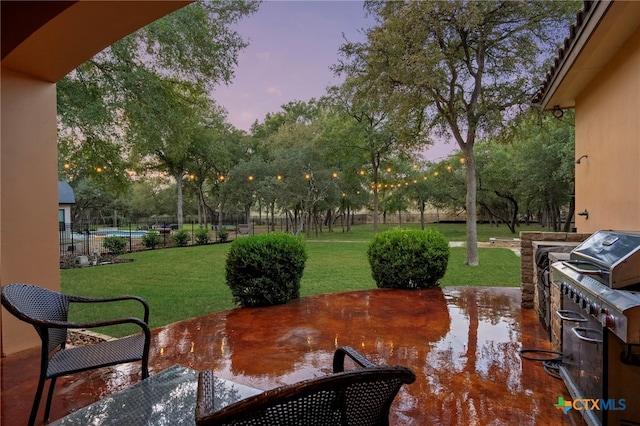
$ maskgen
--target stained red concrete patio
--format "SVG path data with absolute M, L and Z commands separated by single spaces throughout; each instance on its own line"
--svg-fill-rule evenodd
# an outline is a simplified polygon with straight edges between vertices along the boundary
M 522 348 L 551 349 L 546 334 L 533 311 L 520 309 L 520 288 L 479 288 L 454 288 L 415 290 L 379 290 L 343 293 L 302 298 L 281 306 L 236 309 L 175 323 L 154 331 L 150 363 L 151 375 L 177 364 L 197 370 L 213 369 L 218 376 L 261 389 L 267 389 L 330 373 L 333 353 L 337 346 L 350 345 L 377 363 L 409 366 L 417 373 L 416 382 L 403 388 L 394 403 L 391 419 L 392 425 L 583 425 L 582 419 L 572 409 L 567 416 L 555 407 L 559 396 L 571 399 L 562 382 L 546 374 L 541 363 L 522 359 L 519 352 Z M 139 381 L 139 364 L 128 364 L 58 379 L 51 416 L 54 420 Z M 26 425 L 37 381 L 38 350 L 30 350 L 1 359 L 1 425 Z

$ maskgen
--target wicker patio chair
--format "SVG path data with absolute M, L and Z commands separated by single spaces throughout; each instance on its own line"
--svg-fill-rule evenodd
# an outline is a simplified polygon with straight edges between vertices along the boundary
M 92 298 L 62 294 L 45 288 L 27 284 L 16 283 L 3 286 L 1 292 L 1 304 L 11 313 L 21 320 L 33 325 L 42 341 L 40 371 L 40 375 L 28 425 L 34 425 L 46 379 L 51 379 L 44 416 L 45 423 L 49 418 L 52 397 L 57 377 L 97 368 L 135 361 L 142 361 L 142 379 L 148 378 L 148 360 L 150 345 L 150 330 L 148 326 L 149 306 L 143 299 L 133 296 L 106 298 Z M 96 303 L 135 300 L 142 304 L 144 311 L 144 320 L 133 317 L 115 319 L 86 323 L 67 322 L 70 303 Z M 124 338 L 76 347 L 66 347 L 67 329 L 82 329 L 108 326 L 127 323 L 134 324 L 140 327 L 142 332 Z
M 333 425 L 350 426 L 367 426 L 389 425 L 389 407 L 403 384 L 413 383 L 416 377 L 413 371 L 408 368 L 400 366 L 378 366 L 350 347 L 341 347 L 335 352 L 333 365 L 334 373 L 329 375 L 277 388 L 240 401 L 216 411 L 214 407 L 213 388 L 213 371 L 199 372 L 196 411 L 196 422 L 197 426 L 226 425 L 262 425 L 295 426 L 308 425 L 329 426 Z M 362 368 L 344 372 L 345 355 L 349 357 Z

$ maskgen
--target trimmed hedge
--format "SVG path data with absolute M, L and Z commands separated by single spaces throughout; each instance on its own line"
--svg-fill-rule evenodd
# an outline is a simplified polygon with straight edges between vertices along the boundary
M 234 240 L 227 255 L 226 268 L 226 281 L 232 292 L 234 303 L 243 307 L 283 304 L 292 299 L 298 298 L 300 293 L 300 284 L 307 257 L 306 249 L 301 239 L 285 233 L 266 234 L 254 235 Z
M 127 238 L 120 236 L 109 236 L 104 238 L 103 243 L 103 247 L 108 250 L 109 253 L 118 255 L 124 253 L 126 248 L 127 242 Z
M 179 229 L 173 233 L 172 237 L 177 246 L 182 247 L 188 246 L 187 245 L 189 241 L 189 233 L 184 229 Z
M 154 231 L 148 231 L 142 238 L 142 243 L 146 248 L 155 249 L 155 248 L 160 242 L 160 236 L 158 232 Z
M 445 275 L 450 253 L 448 242 L 441 233 L 435 230 L 391 230 L 376 235 L 369 245 L 367 253 L 369 262 L 372 269 L 372 276 L 379 288 L 425 288 L 439 285 L 439 280 Z
M 197 245 L 201 245 L 208 244 L 209 240 L 209 236 L 208 229 L 205 227 L 199 227 L 195 232 L 195 237 Z

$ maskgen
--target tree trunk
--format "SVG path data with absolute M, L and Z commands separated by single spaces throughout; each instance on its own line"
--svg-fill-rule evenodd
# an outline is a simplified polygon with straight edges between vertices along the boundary
M 466 211 L 467 215 L 466 226 L 466 243 L 467 247 L 465 264 L 472 266 L 478 266 L 477 224 L 476 193 L 477 188 L 475 162 L 473 150 L 473 144 L 466 143 L 464 149 L 466 172 Z
M 178 229 L 182 229 L 183 224 L 184 220 L 183 215 L 183 180 L 184 172 L 179 172 L 174 176 L 176 180 L 177 196 L 177 213 Z
M 270 207 L 271 213 L 271 231 L 274 232 L 275 232 L 275 202 L 273 202 Z
M 377 184 L 378 183 L 374 182 L 373 195 L 374 202 L 373 221 L 373 233 L 376 234 L 378 233 L 378 226 L 379 216 L 378 218 L 379 210 L 379 195 L 378 191 Z
M 575 211 L 575 197 L 572 196 L 570 200 L 569 207 L 569 209 L 565 218 L 565 220 L 563 230 L 565 232 L 571 232 L 571 224 Z
M 249 224 L 250 222 L 250 213 L 251 205 L 247 204 L 245 206 L 245 210 L 244 215 L 245 219 L 244 219 L 246 224 Z

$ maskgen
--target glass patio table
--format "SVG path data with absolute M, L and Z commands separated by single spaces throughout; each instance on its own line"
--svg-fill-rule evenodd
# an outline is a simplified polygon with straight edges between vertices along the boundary
M 50 424 L 58 426 L 79 425 L 129 425 L 133 426 L 152 425 L 195 425 L 195 411 L 197 390 L 198 372 L 178 365 L 174 365 L 127 388 L 72 413 Z M 220 378 L 214 377 L 214 403 L 216 410 L 228 405 L 259 393 L 263 391 Z

